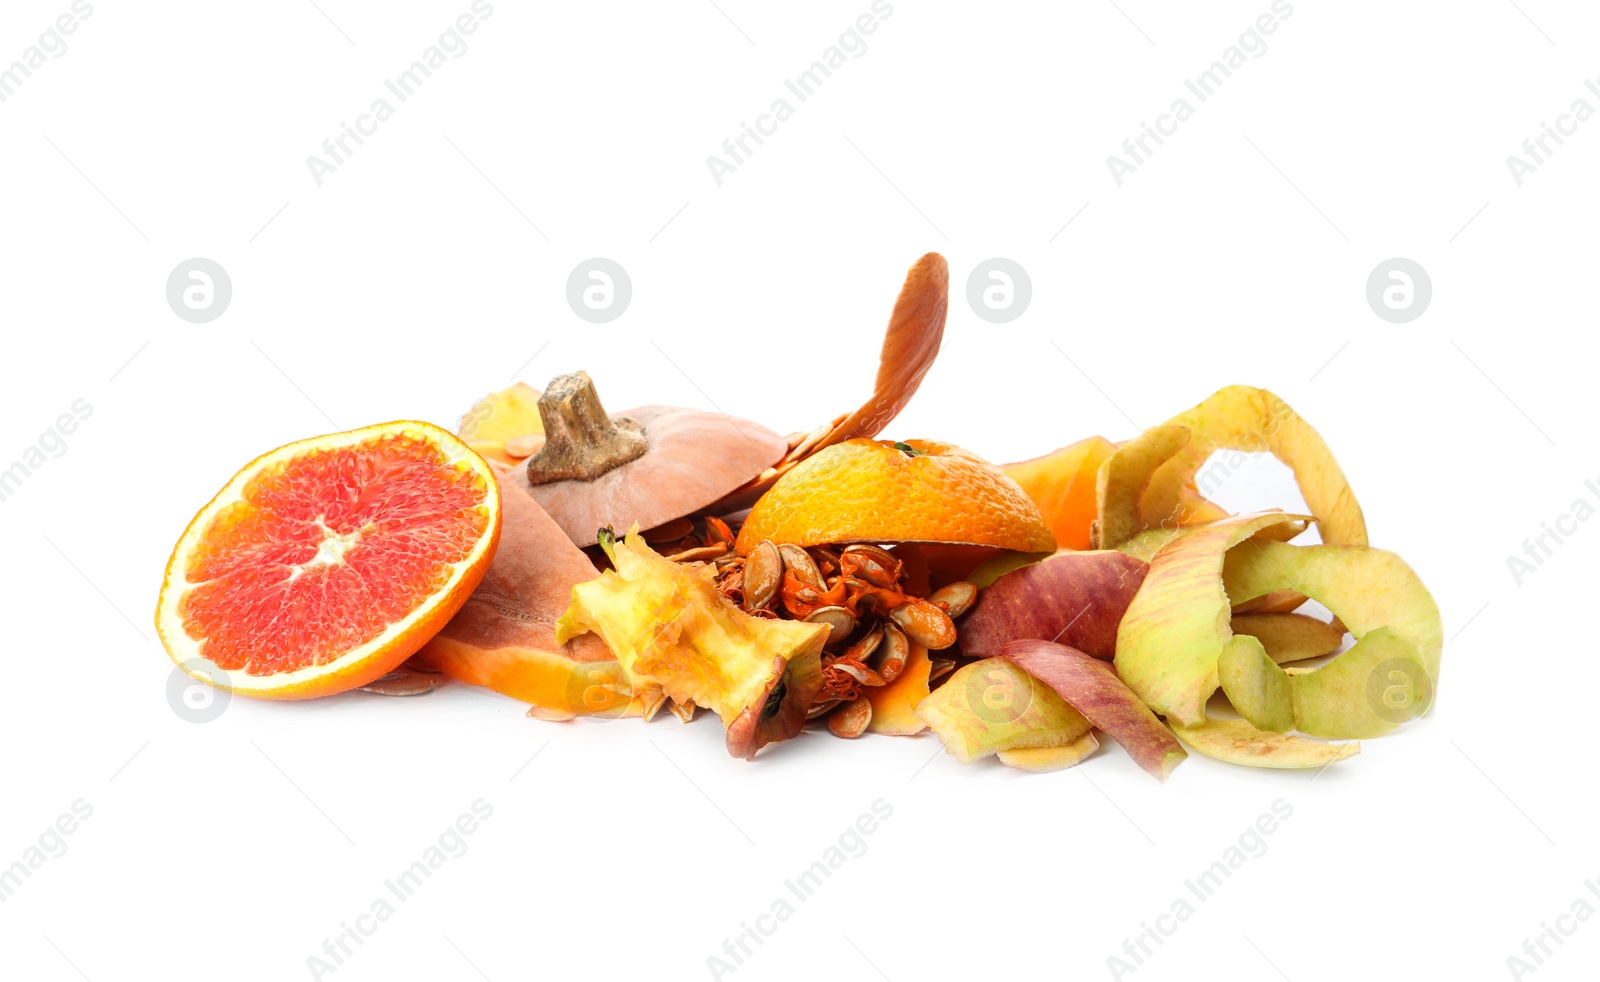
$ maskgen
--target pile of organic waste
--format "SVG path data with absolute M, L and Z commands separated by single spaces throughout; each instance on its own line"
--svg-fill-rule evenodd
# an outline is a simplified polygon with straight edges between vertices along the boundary
M 1054 771 L 1083 761 L 1106 735 L 1163 781 L 1190 748 L 1222 760 L 1262 767 L 1323 767 L 1428 710 L 1440 671 L 1440 612 L 1418 576 L 1395 554 L 1369 547 L 1363 514 L 1349 483 L 1320 435 L 1271 391 L 1234 385 L 1120 444 L 1095 436 L 1027 461 L 997 467 L 969 450 L 935 440 L 878 438 L 913 396 L 940 349 L 948 302 L 947 263 L 931 253 L 912 266 L 890 318 L 873 391 L 861 407 L 789 436 L 720 413 L 653 404 L 611 415 L 587 373 L 562 375 L 541 392 L 521 383 L 478 401 L 455 433 L 408 420 L 307 439 L 264 454 L 239 471 L 183 532 L 167 568 L 155 621 L 171 658 L 196 678 L 260 699 L 302 699 L 352 690 L 413 696 L 452 678 L 524 701 L 535 719 L 716 714 L 731 754 L 746 758 L 812 728 L 843 738 L 932 732 L 963 763 L 989 756 L 1023 770 Z M 1215 452 L 1269 453 L 1293 470 L 1307 513 L 1230 514 L 1197 491 L 1197 475 Z M 1325 606 L 1331 619 L 1302 611 L 1309 598 Z M 1320 544 L 1294 543 L 1315 525 Z

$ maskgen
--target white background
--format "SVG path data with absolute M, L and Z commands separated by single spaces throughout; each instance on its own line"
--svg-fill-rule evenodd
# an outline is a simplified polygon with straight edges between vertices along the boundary
M 1119 188 L 1105 163 L 1268 8 L 1268 2 L 913 3 L 901 0 L 853 58 L 719 188 L 705 163 L 868 8 L 868 0 L 525 5 L 500 0 L 470 42 L 319 188 L 305 163 L 468 7 L 468 1 L 96 4 L 68 45 L 0 106 L 0 279 L 5 305 L 0 467 L 21 456 L 80 397 L 94 413 L 0 508 L 6 670 L 0 866 L 15 860 L 80 797 L 94 812 L 0 909 L 8 979 L 291 979 L 479 797 L 494 816 L 329 979 L 708 978 L 707 962 L 880 797 L 894 815 L 728 979 L 1110 978 L 1107 962 L 1279 798 L 1293 817 L 1130 978 L 1506 978 L 1511 956 L 1600 877 L 1592 835 L 1597 521 L 1585 524 L 1518 585 L 1506 563 L 1600 478 L 1594 430 L 1594 225 L 1600 120 L 1589 121 L 1518 187 L 1505 161 L 1600 77 L 1599 13 L 1580 3 L 1295 4 L 1267 45 Z M 512 700 L 457 685 L 414 701 L 357 694 L 292 706 L 234 701 L 215 723 L 192 725 L 167 706 L 169 669 L 149 619 L 169 548 L 197 507 L 257 452 L 315 433 L 407 416 L 449 424 L 485 390 L 587 368 L 612 408 L 669 401 L 804 430 L 859 403 L 870 387 L 880 332 L 906 266 L 930 248 L 949 256 L 954 287 L 943 356 L 889 436 L 946 438 L 1002 462 L 1098 433 L 1120 440 L 1237 381 L 1273 388 L 1325 434 L 1362 499 L 1374 543 L 1405 555 L 1435 592 L 1449 637 L 1437 710 L 1316 779 L 1189 758 L 1162 787 L 1111 744 L 1078 770 L 1041 776 L 952 761 L 931 736 L 840 741 L 815 733 L 748 763 L 728 758 L 715 721 L 540 724 Z M 588 325 L 566 306 L 565 278 L 589 256 L 612 257 L 632 273 L 633 305 L 611 325 Z M 1033 305 L 1010 325 L 982 322 L 964 302 L 967 273 L 990 256 L 1011 257 L 1032 273 Z M 1393 255 L 1427 267 L 1435 296 L 1421 319 L 1393 326 L 1367 308 L 1367 273 Z M 235 294 L 221 319 L 192 326 L 166 307 L 167 274 L 194 255 L 226 266 Z M 9 0 L 0 11 L 0 64 L 20 55 L 69 3 Z M 1537 979 L 1585 978 L 1600 959 L 1600 923 L 1575 928 Z M 1218 495 L 1225 504 L 1295 504 L 1254 471 Z

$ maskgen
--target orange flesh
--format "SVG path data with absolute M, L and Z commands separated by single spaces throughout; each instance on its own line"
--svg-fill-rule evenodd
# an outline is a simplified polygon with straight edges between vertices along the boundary
M 183 571 L 188 582 L 197 585 L 183 598 L 180 609 L 186 633 L 201 644 L 201 653 L 222 668 L 259 676 L 327 664 L 378 637 L 389 625 L 405 618 L 448 582 L 454 565 L 468 558 L 489 525 L 488 489 L 476 473 L 455 468 L 436 445 L 394 434 L 350 446 L 313 451 L 252 477 L 237 500 L 214 515 Z

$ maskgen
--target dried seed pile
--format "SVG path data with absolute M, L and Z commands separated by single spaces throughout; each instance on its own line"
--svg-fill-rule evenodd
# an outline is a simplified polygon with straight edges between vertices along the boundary
M 850 739 L 864 732 L 872 716 L 865 689 L 888 685 L 901 675 L 916 645 L 928 652 L 948 650 L 958 638 L 953 619 L 964 613 L 977 598 L 977 587 L 965 581 L 952 582 L 923 597 L 909 587 L 906 562 L 887 549 L 864 543 L 806 549 L 789 543 L 759 542 L 745 558 L 733 552 L 734 534 L 722 520 L 708 516 L 703 533 L 696 535 L 689 521 L 670 529 L 652 530 L 657 538 L 667 540 L 667 558 L 680 562 L 714 564 L 716 588 L 750 615 L 825 624 L 831 630 L 822 658 L 824 685 L 807 718 L 826 716 L 830 732 Z M 933 659 L 932 679 L 953 670 L 954 659 Z

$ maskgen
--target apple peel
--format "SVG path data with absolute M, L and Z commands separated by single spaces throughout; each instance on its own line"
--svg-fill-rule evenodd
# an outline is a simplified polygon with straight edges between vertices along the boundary
M 1064 745 L 1057 747 L 1037 747 L 1017 748 L 998 751 L 996 755 L 1003 764 L 1022 770 L 1039 773 L 1053 772 L 1066 769 L 1076 765 L 1097 751 L 1100 746 L 1092 731 Z
M 1001 577 L 1008 573 L 1044 560 L 1061 553 L 1072 551 L 1064 547 L 1050 552 L 1030 553 L 1011 551 L 1005 551 L 981 563 L 969 570 L 961 578 L 982 590 L 991 586 Z
M 1185 533 L 1186 529 L 1174 528 L 1145 529 L 1114 546 L 1115 550 L 1131 557 L 1147 563 L 1153 560 L 1160 551 Z
M 1234 635 L 1249 635 L 1258 639 L 1274 662 L 1280 665 L 1333 653 L 1341 646 L 1345 632 L 1342 627 L 1304 614 L 1277 612 L 1241 613 L 1236 606 L 1231 624 Z
M 1261 768 L 1302 769 L 1321 768 L 1360 754 L 1360 742 L 1327 743 L 1294 735 L 1260 730 L 1246 720 L 1212 718 L 1192 727 L 1174 726 L 1173 730 L 1180 739 L 1197 752 L 1209 757 L 1231 763 Z
M 1148 565 L 1115 550 L 1073 552 L 1063 551 L 1000 576 L 979 594 L 977 602 L 957 627 L 963 654 L 984 659 L 998 654 L 1007 642 L 1037 639 L 1059 641 L 1106 661 L 1115 656 L 1119 623 L 1145 580 Z
M 1220 685 L 1239 714 L 1259 729 L 1276 732 L 1286 732 L 1295 728 L 1295 701 L 1292 692 L 1293 680 L 1268 654 L 1260 641 L 1248 635 L 1236 634 L 1225 646 L 1218 663 Z
M 1140 506 L 1142 527 L 1157 528 L 1193 521 L 1184 514 L 1183 498 L 1186 488 L 1194 488 L 1194 480 L 1216 450 L 1233 450 L 1242 453 L 1268 452 L 1291 468 L 1308 510 L 1315 516 L 1324 543 L 1367 545 L 1367 532 L 1361 508 L 1347 480 L 1323 438 L 1283 400 L 1268 390 L 1242 385 L 1225 387 L 1193 408 L 1170 419 L 1163 425 L 1187 427 L 1190 440 L 1151 472 Z
M 1193 529 L 1172 541 L 1155 556 L 1143 583 L 1120 622 L 1114 659 L 1118 675 L 1154 712 L 1189 727 L 1205 720 L 1205 703 L 1218 686 L 1217 661 L 1232 636 L 1230 598 L 1223 585 L 1224 560 L 1230 549 L 1263 529 L 1280 522 L 1302 520 L 1307 516 L 1270 512 L 1236 516 Z M 1291 550 L 1297 547 L 1264 542 Z
M 1009 643 L 1002 650 L 1003 656 L 1045 684 L 1094 725 L 1121 744 L 1140 767 L 1163 783 L 1187 755 L 1171 732 L 1118 677 L 1110 665 L 1074 648 L 1047 641 L 1026 640 Z
M 1395 553 L 1363 546 L 1333 545 L 1298 546 L 1258 540 L 1227 554 L 1223 572 L 1223 584 L 1228 596 L 1237 604 L 1286 588 L 1309 596 L 1324 604 L 1358 641 L 1377 628 L 1388 626 L 1414 640 L 1430 681 L 1437 682 L 1443 643 L 1443 629 L 1437 604 L 1416 573 Z
M 1403 723 L 1425 713 L 1431 701 L 1431 685 L 1416 641 L 1393 629 L 1383 626 L 1369 631 L 1355 646 L 1320 668 L 1290 677 L 1295 728 L 1310 735 L 1338 739 L 1356 739 L 1383 736 Z
M 1193 525 L 1142 530 L 1112 548 L 1129 556 L 1148 562 L 1168 544 L 1192 530 L 1230 516 L 1225 512 L 1214 518 Z M 1304 603 L 1305 598 L 1290 591 L 1281 591 L 1269 597 L 1252 601 L 1249 607 L 1235 607 L 1235 613 L 1262 611 L 1289 612 Z M 1301 534 L 1310 525 L 1307 520 L 1293 519 L 1261 529 L 1254 537 L 1276 541 L 1289 541 Z
M 1219 661 L 1220 684 L 1236 710 L 1253 725 L 1264 730 L 1282 732 L 1296 729 L 1309 735 L 1335 739 L 1362 739 L 1382 736 L 1425 711 L 1432 695 L 1429 681 L 1414 640 L 1391 628 L 1381 627 L 1368 632 L 1354 647 L 1320 668 L 1290 672 L 1274 664 L 1256 639 L 1236 634 Z
M 615 568 L 572 588 L 572 603 L 557 623 L 555 639 L 559 643 L 591 631 L 601 635 L 621 666 L 635 697 L 693 705 L 715 711 L 727 729 L 727 747 L 734 756 L 751 758 L 766 744 L 796 735 L 822 686 L 820 654 L 830 630 L 825 625 L 750 616 L 716 590 L 711 566 L 680 564 L 659 556 L 644 542 L 636 525 L 620 543 L 608 534 L 600 538 Z
M 1089 721 L 1050 688 L 1007 659 L 996 657 L 976 661 L 956 671 L 915 709 L 915 715 L 939 736 L 947 752 L 965 764 L 1005 750 L 1029 747 L 1059 747 L 1070 743 L 1092 729 Z
M 517 455 L 509 452 L 507 442 L 533 436 L 542 437 L 543 429 L 537 405 L 541 392 L 525 383 L 517 382 L 511 386 L 488 394 L 476 402 L 460 419 L 457 432 L 472 449 L 489 460 L 513 465 L 529 455 Z
M 1189 429 L 1180 425 L 1164 425 L 1147 429 L 1137 437 L 1125 443 L 1101 465 L 1096 481 L 1097 519 L 1092 536 L 1097 548 L 1114 548 L 1144 529 L 1140 507 L 1141 500 L 1152 475 L 1160 465 L 1174 456 L 1190 439 Z M 1174 527 L 1179 523 L 1174 522 L 1154 527 Z

